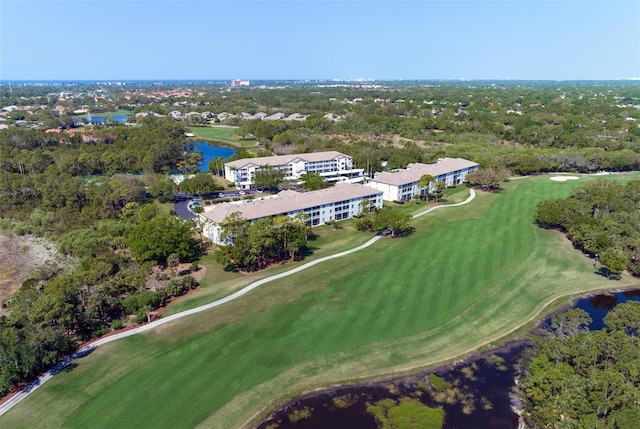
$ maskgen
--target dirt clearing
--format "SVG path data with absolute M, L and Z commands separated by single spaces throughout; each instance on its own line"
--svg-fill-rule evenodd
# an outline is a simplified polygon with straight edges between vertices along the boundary
M 0 303 L 4 303 L 19 289 L 21 284 L 32 272 L 49 264 L 63 265 L 69 260 L 57 252 L 55 244 L 44 239 L 27 235 L 23 236 L 14 235 L 0 230 Z M 0 304 L 0 315 L 6 314 L 6 309 Z

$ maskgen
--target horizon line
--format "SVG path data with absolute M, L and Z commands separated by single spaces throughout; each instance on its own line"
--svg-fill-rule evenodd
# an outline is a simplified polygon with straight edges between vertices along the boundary
M 252 78 L 144 78 L 79 78 L 39 79 L 35 78 L 31 79 L 0 79 L 0 84 L 4 83 L 17 82 L 25 83 L 32 82 L 166 82 L 179 81 L 183 82 L 187 81 L 210 82 L 228 82 L 236 80 L 245 80 L 257 82 L 370 82 L 410 82 L 433 81 L 458 81 L 462 82 L 479 81 L 557 81 L 640 81 L 640 76 L 638 77 L 596 78 Z

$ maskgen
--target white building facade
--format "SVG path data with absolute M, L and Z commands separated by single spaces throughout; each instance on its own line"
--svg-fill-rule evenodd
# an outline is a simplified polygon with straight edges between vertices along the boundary
M 454 186 L 463 183 L 469 173 L 478 169 L 479 165 L 477 163 L 460 158 L 443 158 L 432 164 L 424 164 L 418 163 L 412 164 L 408 164 L 406 169 L 394 172 L 388 172 L 376 173 L 374 177 L 366 185 L 372 188 L 383 192 L 383 199 L 387 201 L 398 201 L 407 200 L 417 195 L 423 194 L 427 191 L 427 187 L 420 187 L 419 183 L 422 176 L 427 174 L 432 176 L 435 181 L 442 181 L 448 186 Z
M 329 221 L 337 221 L 350 218 L 362 212 L 365 205 L 371 208 L 382 208 L 383 204 L 382 192 L 361 185 L 348 183 L 339 183 L 334 186 L 320 190 L 307 192 L 285 191 L 280 192 L 277 196 L 260 200 L 246 201 L 239 203 L 219 203 L 198 216 L 203 229 L 203 235 L 216 244 L 222 245 L 224 240 L 221 236 L 222 226 L 227 217 L 236 212 L 241 218 L 251 221 L 255 221 L 263 218 L 284 215 L 294 217 L 301 212 L 307 215 L 311 226 L 321 225 Z
M 364 181 L 363 169 L 354 169 L 353 158 L 336 151 L 321 152 L 278 156 L 242 159 L 225 163 L 225 179 L 235 183 L 239 189 L 249 189 L 254 183 L 255 175 L 257 171 L 268 166 L 283 170 L 285 180 L 298 181 L 304 173 L 316 173 L 324 177 L 327 182 L 331 183 L 346 182 L 355 183 Z

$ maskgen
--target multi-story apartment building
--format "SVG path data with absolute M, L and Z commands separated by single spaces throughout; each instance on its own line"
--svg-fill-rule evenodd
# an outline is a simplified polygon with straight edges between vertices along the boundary
M 468 174 L 477 169 L 479 165 L 477 163 L 460 158 L 443 158 L 432 164 L 424 164 L 418 163 L 408 164 L 406 169 L 393 172 L 386 172 L 376 173 L 374 177 L 366 185 L 383 192 L 383 199 L 389 201 L 394 201 L 407 200 L 415 196 L 427 191 L 427 187 L 420 187 L 419 184 L 422 176 L 427 174 L 432 176 L 435 181 L 442 181 L 448 186 L 455 186 L 465 181 Z
M 219 244 L 224 244 L 224 237 L 221 237 L 222 226 L 226 218 L 235 212 L 242 218 L 253 221 L 268 217 L 274 217 L 280 215 L 285 215 L 293 217 L 300 213 L 305 213 L 311 226 L 321 225 L 329 221 L 336 221 L 350 218 L 362 212 L 363 208 L 363 200 L 368 200 L 367 207 L 383 208 L 382 192 L 361 185 L 346 183 L 339 183 L 334 186 L 320 190 L 307 192 L 283 191 L 276 196 L 259 200 L 217 204 L 210 209 L 198 215 L 203 229 L 203 234 L 213 242 Z
M 364 181 L 363 169 L 355 169 L 352 158 L 337 151 L 321 152 L 254 158 L 247 158 L 225 163 L 225 179 L 235 183 L 239 189 L 248 189 L 253 185 L 256 172 L 267 166 L 283 170 L 285 180 L 298 181 L 304 173 L 319 173 L 328 183 L 347 182 L 354 183 Z

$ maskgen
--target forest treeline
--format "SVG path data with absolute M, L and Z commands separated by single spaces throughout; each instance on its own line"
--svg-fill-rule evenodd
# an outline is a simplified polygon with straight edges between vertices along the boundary
M 617 275 L 627 269 L 634 275 L 640 275 L 640 180 L 633 180 L 623 184 L 617 181 L 600 178 L 582 186 L 573 188 L 570 195 L 564 199 L 554 199 L 541 202 L 537 205 L 536 218 L 539 225 L 548 228 L 556 228 L 566 233 L 576 248 L 588 254 L 610 274 Z
M 51 265 L 34 271 L 4 306 L 8 306 L 9 316 L 0 317 L 0 396 L 15 387 L 32 380 L 74 350 L 78 343 L 121 327 L 133 316 L 137 322 L 145 321 L 149 313 L 173 298 L 198 285 L 192 277 L 174 272 L 179 262 L 195 262 L 202 251 L 201 243 L 194 239 L 194 224 L 162 212 L 152 197 L 170 197 L 178 188 L 166 175 L 157 173 L 185 159 L 184 135 L 179 125 L 164 121 L 148 128 L 115 127 L 95 132 L 105 138 L 89 144 L 76 141 L 50 141 L 48 136 L 35 132 L 15 132 L 1 133 L 2 166 L 0 170 L 0 227 L 16 235 L 29 233 L 50 238 L 56 242 L 60 252 L 73 258 L 74 262 L 65 267 Z M 173 268 L 170 274 L 156 274 L 157 288 L 149 290 L 148 283 L 157 265 Z M 211 176 L 197 175 L 186 184 L 194 188 L 211 186 Z M 88 173 L 105 173 L 112 174 L 89 182 L 82 176 Z M 126 173 L 138 169 L 146 172 L 142 176 Z

